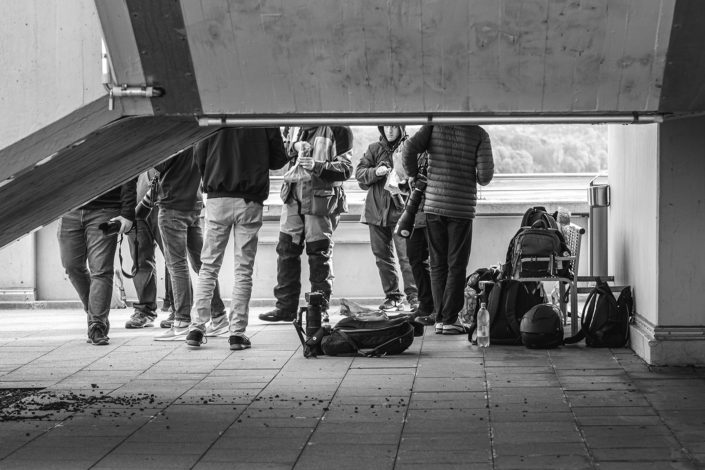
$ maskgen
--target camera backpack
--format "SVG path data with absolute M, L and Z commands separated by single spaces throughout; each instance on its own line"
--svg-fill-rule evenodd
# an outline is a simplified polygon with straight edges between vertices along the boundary
M 570 252 L 564 237 L 553 216 L 549 214 L 541 207 L 532 207 L 524 214 L 521 227 L 510 241 L 506 257 L 504 272 L 504 277 L 509 278 L 516 276 L 525 278 L 530 277 L 544 277 L 553 276 L 570 277 L 572 274 L 570 262 L 557 260 L 556 257 L 569 256 Z
M 564 340 L 564 344 L 573 344 L 585 339 L 586 345 L 590 347 L 607 347 L 614 348 L 625 347 L 629 340 L 629 325 L 632 319 L 633 305 L 633 300 L 630 286 L 624 287 L 616 300 L 610 286 L 602 279 L 597 278 L 596 285 L 588 295 L 583 310 L 581 318 L 581 327 L 577 334 Z
M 359 355 L 371 357 L 400 354 L 410 347 L 415 336 L 422 336 L 424 326 L 411 320 L 406 315 L 399 315 L 386 320 L 370 321 L 358 320 L 348 317 L 341 320 L 332 328 L 329 335 L 323 337 L 321 341 L 321 349 L 324 354 L 332 356 L 354 356 Z
M 541 283 L 527 282 L 521 282 L 516 280 L 504 279 L 495 283 L 489 295 L 487 307 L 490 317 L 490 342 L 495 344 L 514 345 L 522 345 L 520 323 L 526 312 L 536 305 L 546 303 L 546 297 Z
M 527 348 L 534 349 L 545 349 L 554 348 L 560 346 L 563 342 L 564 335 L 563 324 L 560 310 L 556 305 L 549 303 L 542 303 L 531 308 L 522 318 L 520 324 L 520 329 L 522 342 Z

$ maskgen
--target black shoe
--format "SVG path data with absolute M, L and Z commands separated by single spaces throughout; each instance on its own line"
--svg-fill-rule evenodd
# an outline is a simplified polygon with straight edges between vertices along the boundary
M 415 318 L 415 321 L 422 324 L 426 326 L 435 325 L 436 320 L 436 316 L 435 314 L 431 314 L 429 315 L 423 316 L 419 316 Z
M 194 329 L 189 331 L 186 337 L 186 341 L 187 345 L 194 348 L 198 348 L 206 342 L 204 332 L 198 329 Z
M 93 327 L 89 332 L 88 336 L 87 343 L 97 346 L 104 346 L 109 344 L 109 339 L 100 327 Z
M 296 312 L 287 312 L 280 309 L 276 308 L 271 311 L 261 314 L 258 316 L 260 320 L 271 322 L 286 321 L 292 321 L 296 319 Z
M 167 319 L 161 321 L 160 323 L 160 327 L 163 328 L 168 329 L 172 327 L 175 319 L 175 312 L 171 311 Z
M 231 350 L 240 350 L 247 349 L 251 347 L 251 343 L 248 337 L 243 334 L 236 334 L 229 337 L 229 344 Z

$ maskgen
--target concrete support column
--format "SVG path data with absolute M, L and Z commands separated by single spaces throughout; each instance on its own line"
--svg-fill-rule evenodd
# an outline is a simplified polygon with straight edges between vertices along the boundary
M 637 126 L 615 126 L 610 130 L 609 157 L 610 182 L 612 186 L 612 204 L 610 212 L 610 271 L 614 273 L 618 283 L 631 285 L 634 290 L 637 318 L 631 332 L 632 349 L 652 365 L 705 365 L 705 248 L 702 241 L 705 237 L 705 143 L 705 117 L 672 120 L 661 124 Z

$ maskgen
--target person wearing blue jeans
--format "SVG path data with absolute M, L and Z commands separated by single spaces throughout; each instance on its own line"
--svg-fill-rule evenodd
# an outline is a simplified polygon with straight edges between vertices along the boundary
M 192 148 L 188 148 L 155 168 L 159 171 L 158 200 L 158 223 L 161 234 L 168 271 L 171 279 L 174 311 L 174 322 L 168 330 L 154 338 L 159 341 L 185 340 L 190 322 L 193 303 L 193 289 L 189 269 L 189 261 L 194 271 L 198 273 L 202 267 L 201 252 L 203 245 L 203 236 L 200 216 L 203 205 L 200 187 L 200 175 L 194 161 Z M 217 336 L 228 331 L 228 319 L 216 280 L 209 308 L 209 322 L 205 329 L 208 336 Z
M 226 127 L 218 130 L 211 136 L 197 143 L 194 149 L 194 159 L 201 175 L 203 190 L 207 193 L 206 214 L 206 234 L 201 255 L 202 262 L 195 291 L 195 303 L 186 340 L 188 346 L 198 348 L 203 344 L 206 333 L 206 323 L 210 316 L 212 298 L 227 245 L 232 231 L 234 242 L 234 280 L 229 326 L 229 346 L 231 350 L 243 350 L 251 347 L 251 341 L 245 334 L 248 323 L 254 263 L 257 247 L 259 230 L 262 224 L 263 204 L 269 194 L 269 170 L 281 169 L 287 162 L 282 136 L 279 128 L 234 128 Z
M 133 180 L 102 195 L 81 207 L 64 215 L 59 221 L 58 236 L 61 262 L 82 303 L 87 315 L 87 325 L 88 343 L 95 345 L 109 345 L 109 313 L 112 294 L 114 273 L 114 262 L 118 236 L 127 232 L 133 227 L 136 198 L 136 181 Z M 107 222 L 118 222 L 120 225 L 118 233 L 106 234 L 99 226 Z

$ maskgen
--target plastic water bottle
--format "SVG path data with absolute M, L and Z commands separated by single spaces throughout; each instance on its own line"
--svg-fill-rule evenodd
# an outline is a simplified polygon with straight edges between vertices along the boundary
M 489 313 L 486 307 L 486 303 L 482 302 L 479 310 L 477 316 L 477 342 L 478 346 L 484 348 L 490 346 L 490 334 Z

